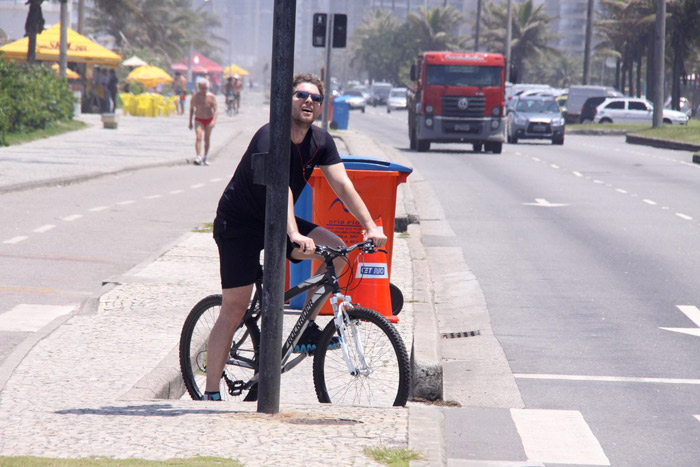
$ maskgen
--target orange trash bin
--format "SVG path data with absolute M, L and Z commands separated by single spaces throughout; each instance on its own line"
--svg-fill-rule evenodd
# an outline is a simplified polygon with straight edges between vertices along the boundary
M 349 176 L 375 221 L 381 226 L 388 239 L 387 243 L 383 248 L 388 253 L 363 254 L 356 250 L 349 257 L 353 270 L 346 267 L 339 279 L 341 290 L 352 298 L 353 303 L 376 310 L 392 322 L 398 322 L 398 318 L 392 314 L 389 281 L 391 273 L 397 185 L 405 182 L 412 169 L 404 166 L 379 159 L 353 156 L 343 156 L 342 158 Z M 327 183 L 320 169 L 316 168 L 309 180 L 312 190 L 312 222 L 335 233 L 348 245 L 363 241 L 363 228 L 343 204 Z M 330 303 L 326 303 L 320 314 L 332 314 Z M 312 272 L 319 266 L 319 262 L 313 261 Z M 355 261 L 361 253 L 361 259 Z

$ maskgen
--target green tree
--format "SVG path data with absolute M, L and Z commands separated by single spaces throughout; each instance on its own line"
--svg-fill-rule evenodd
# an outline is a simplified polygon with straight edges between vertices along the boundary
M 354 66 L 358 65 L 367 72 L 371 81 L 388 81 L 396 84 L 403 81 L 402 76 L 406 74 L 405 70 L 410 66 L 410 62 L 416 53 L 415 48 L 410 44 L 408 27 L 389 12 L 380 9 L 376 9 L 369 12 L 365 17 L 361 25 L 356 29 L 351 41 L 352 61 Z
M 555 38 L 550 32 L 549 22 L 553 19 L 543 11 L 544 3 L 537 7 L 533 6 L 533 0 L 528 0 L 520 4 L 513 5 L 511 47 L 511 62 L 518 71 L 521 81 L 531 80 L 536 76 L 542 75 L 545 68 L 550 68 L 552 58 L 558 56 L 559 52 L 548 45 Z M 485 3 L 482 17 L 484 30 L 483 37 L 486 48 L 492 52 L 505 54 L 507 14 L 507 2 L 500 3 Z
M 212 44 L 211 26 L 220 26 L 220 20 L 206 9 L 192 12 L 190 0 L 96 0 L 87 23 L 93 32 L 111 36 L 119 50 L 124 53 L 142 50 L 150 50 L 152 55 L 161 58 L 156 60 L 156 64 L 165 65 L 185 57 L 191 43 L 193 49 L 209 55 L 217 49 Z
M 423 7 L 419 8 L 417 13 L 414 12 L 409 14 L 407 20 L 413 37 L 414 44 L 418 51 L 443 51 L 447 50 L 454 51 L 466 48 L 465 47 L 466 38 L 455 33 L 465 18 L 458 11 L 448 5 L 447 7 L 436 7 L 429 10 Z
M 681 88 L 681 80 L 685 80 L 687 74 L 685 64 L 688 58 L 692 55 L 694 46 L 700 45 L 700 8 L 700 0 L 670 0 L 667 5 L 667 32 L 670 36 L 669 44 L 672 55 L 671 100 L 673 109 L 679 109 L 679 104 Z

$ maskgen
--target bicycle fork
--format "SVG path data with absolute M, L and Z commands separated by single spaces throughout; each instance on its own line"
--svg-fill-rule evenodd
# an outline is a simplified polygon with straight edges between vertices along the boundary
M 345 310 L 352 305 L 349 296 L 345 296 L 341 293 L 335 293 L 330 300 L 333 309 L 335 326 L 339 333 L 343 358 L 351 375 L 356 376 L 368 376 L 371 372 L 371 368 L 367 363 L 364 354 L 364 350 L 358 332 L 357 323 L 351 320 Z M 346 337 L 346 329 L 350 329 L 353 339 L 353 345 L 355 350 L 357 366 L 351 357 L 349 352 L 350 344 Z

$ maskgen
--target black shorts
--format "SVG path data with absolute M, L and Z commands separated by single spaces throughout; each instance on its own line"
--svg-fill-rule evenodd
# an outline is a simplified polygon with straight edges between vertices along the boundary
M 254 283 L 260 266 L 260 253 L 264 248 L 264 232 L 258 232 L 246 229 L 227 228 L 226 223 L 216 220 L 214 226 L 214 238 L 217 244 L 219 253 L 221 285 L 223 289 L 245 286 Z M 315 229 L 317 225 L 295 216 L 298 229 L 302 235 L 307 236 Z M 301 261 L 290 257 L 294 247 L 287 236 L 286 257 L 295 264 Z

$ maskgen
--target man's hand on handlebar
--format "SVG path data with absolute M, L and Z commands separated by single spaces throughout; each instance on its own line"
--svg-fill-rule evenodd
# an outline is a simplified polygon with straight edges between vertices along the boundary
M 303 235 L 297 232 L 289 236 L 290 241 L 294 244 L 298 245 L 299 251 L 305 256 L 314 256 L 316 246 L 313 239 L 309 237 Z
M 383 247 L 387 242 L 387 238 L 385 234 L 377 226 L 366 231 L 364 235 L 364 239 L 372 241 L 377 248 Z

